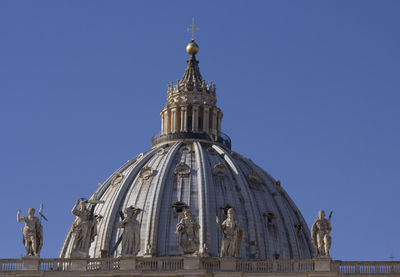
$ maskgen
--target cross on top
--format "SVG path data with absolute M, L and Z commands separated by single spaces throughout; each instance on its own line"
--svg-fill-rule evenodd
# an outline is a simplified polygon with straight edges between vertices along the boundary
M 199 28 L 195 28 L 194 20 L 194 16 L 192 19 L 192 21 L 191 28 L 187 28 L 188 33 L 189 32 L 192 32 L 192 40 L 194 40 L 194 33 L 195 31 L 199 31 L 200 30 Z

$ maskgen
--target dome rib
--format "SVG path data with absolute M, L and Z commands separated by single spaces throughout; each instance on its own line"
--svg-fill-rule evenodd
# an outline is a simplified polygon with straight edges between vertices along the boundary
M 156 254 L 157 248 L 158 230 L 159 224 L 156 223 L 159 218 L 160 212 L 162 199 L 160 195 L 164 190 L 165 185 L 171 165 L 174 160 L 173 158 L 180 146 L 182 142 L 179 142 L 174 144 L 168 152 L 165 158 L 167 160 L 162 166 L 162 170 L 157 174 L 157 178 L 155 184 L 154 193 L 151 199 L 150 203 L 152 203 L 148 212 L 151 219 L 147 222 L 146 231 L 147 236 L 146 241 L 146 254 L 151 255 Z M 146 202 L 149 203 L 149 201 Z
M 125 198 L 125 194 L 129 188 L 129 185 L 133 182 L 134 178 L 138 175 L 141 169 L 148 161 L 152 156 L 155 151 L 154 149 L 147 153 L 138 161 L 136 166 L 132 170 L 126 179 L 126 180 L 120 187 L 116 195 L 116 198 L 108 212 L 110 214 L 103 224 L 105 224 L 107 227 L 102 238 L 100 251 L 107 251 L 108 254 L 111 249 L 110 241 L 112 237 L 114 224 L 115 221 L 119 221 L 119 215 L 118 213 L 120 209 L 122 203 Z
M 255 200 L 252 194 L 249 189 L 249 187 L 244 185 L 248 183 L 243 173 L 240 169 L 240 167 L 236 165 L 234 161 L 226 151 L 217 145 L 213 147 L 219 152 L 232 168 L 234 168 L 237 173 L 237 177 L 239 178 L 239 184 L 241 187 L 241 191 L 246 192 L 242 195 L 244 198 L 244 205 L 246 210 L 250 216 L 247 217 L 248 223 L 248 227 L 246 231 L 249 232 L 248 236 L 250 252 L 249 254 L 251 258 L 260 258 L 260 254 L 264 257 L 265 250 L 262 244 L 259 242 L 264 240 L 261 238 L 259 230 L 261 229 L 254 213 L 257 210 L 254 206 Z
M 209 176 L 207 176 L 207 172 L 210 172 L 207 167 L 207 163 L 205 161 L 203 150 L 199 142 L 194 142 L 195 153 L 196 157 L 197 167 L 198 165 L 197 176 L 198 191 L 199 213 L 200 235 L 199 237 L 200 249 L 200 253 L 205 252 L 204 245 L 206 249 L 209 248 L 209 245 L 213 245 L 212 243 L 210 234 L 207 234 L 208 226 L 212 226 L 212 222 L 207 222 L 212 218 L 208 215 L 212 213 L 209 210 L 209 204 L 208 204 L 210 200 L 208 192 L 210 182 L 209 180 Z

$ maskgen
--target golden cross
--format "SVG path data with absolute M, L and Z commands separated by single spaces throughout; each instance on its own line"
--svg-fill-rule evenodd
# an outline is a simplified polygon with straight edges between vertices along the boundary
M 199 28 L 195 28 L 194 22 L 194 18 L 193 16 L 192 21 L 191 28 L 187 28 L 187 32 L 192 32 L 192 40 L 194 40 L 194 33 L 195 31 L 199 31 L 200 30 Z

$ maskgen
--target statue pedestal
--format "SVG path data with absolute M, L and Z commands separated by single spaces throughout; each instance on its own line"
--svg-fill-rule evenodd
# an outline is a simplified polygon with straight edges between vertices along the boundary
M 328 255 L 327 257 L 319 257 L 314 259 L 314 263 L 315 267 L 314 271 L 319 272 L 330 272 L 331 270 L 331 259 Z
M 220 263 L 220 270 L 223 271 L 236 271 L 236 259 L 232 258 L 221 258 Z
M 86 271 L 87 269 L 87 265 L 88 263 L 86 259 L 72 259 L 71 262 L 71 271 Z
M 184 257 L 184 262 L 183 267 L 185 270 L 200 269 L 201 267 L 201 263 L 199 258 L 197 257 Z
M 23 270 L 36 271 L 40 270 L 39 269 L 39 263 L 40 257 L 38 256 L 25 256 L 22 258 L 23 264 Z
M 123 270 L 136 271 L 136 259 L 134 258 L 125 258 L 127 259 L 121 258 L 120 263 L 120 270 Z

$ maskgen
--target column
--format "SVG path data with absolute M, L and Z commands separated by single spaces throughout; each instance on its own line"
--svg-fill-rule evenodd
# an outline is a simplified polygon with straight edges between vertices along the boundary
M 165 125 L 164 120 L 164 115 L 163 110 L 160 114 L 161 120 L 161 135 L 164 135 L 164 123 Z
M 164 128 L 165 134 L 168 134 L 170 130 L 169 129 L 169 119 L 168 110 L 165 110 L 164 114 L 164 118 L 165 126 Z
M 214 107 L 212 110 L 212 134 L 216 136 L 217 134 L 217 111 Z
M 198 107 L 199 109 L 198 105 L 193 105 L 192 108 L 192 128 L 193 132 L 198 132 Z
M 187 108 L 186 106 L 182 106 L 181 109 L 181 122 L 180 131 L 183 132 L 187 132 Z
M 207 133 L 208 135 L 209 131 L 209 107 L 207 106 L 203 106 L 203 132 Z
M 219 111 L 218 116 L 218 126 L 217 135 L 220 136 L 221 136 L 221 127 L 222 117 L 222 113 L 223 112 Z
M 175 106 L 174 108 L 171 109 L 171 133 L 176 133 L 177 129 L 176 127 L 177 123 L 177 118 L 176 114 L 177 110 Z

